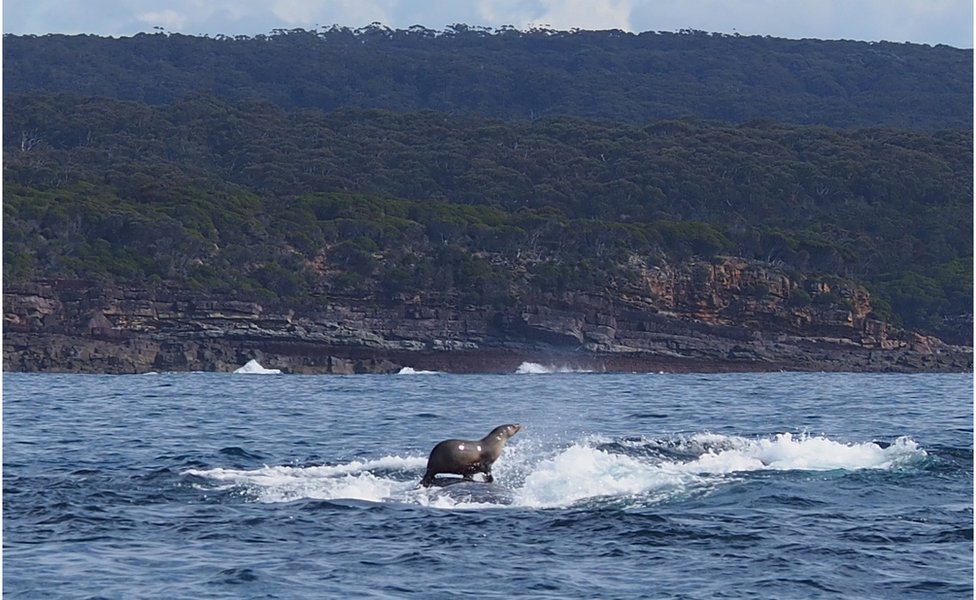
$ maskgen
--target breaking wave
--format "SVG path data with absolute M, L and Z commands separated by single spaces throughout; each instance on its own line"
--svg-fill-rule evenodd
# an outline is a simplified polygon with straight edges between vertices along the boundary
M 443 374 L 439 371 L 427 370 L 421 370 L 415 369 L 411 367 L 402 367 L 397 374 L 400 375 L 432 375 Z
M 258 502 L 286 502 L 303 499 L 339 500 L 344 499 L 407 503 L 454 509 L 498 508 L 502 506 L 541 509 L 566 507 L 589 502 L 614 501 L 644 505 L 702 493 L 757 472 L 895 470 L 928 456 L 911 438 L 902 437 L 889 444 L 880 442 L 842 443 L 825 437 L 784 433 L 768 437 L 752 438 L 702 433 L 661 439 L 628 438 L 620 440 L 591 438 L 560 446 L 529 438 L 510 444 L 495 465 L 495 484 L 468 483 L 437 488 L 419 488 L 417 484 L 426 464 L 426 456 L 388 456 L 372 460 L 308 467 L 270 466 L 249 470 L 217 468 L 185 471 L 182 475 L 196 479 L 194 485 L 206 490 L 232 490 Z
M 567 366 L 545 365 L 538 363 L 530 362 L 526 361 L 521 363 L 515 371 L 515 374 L 542 374 L 565 373 L 589 373 L 593 370 L 580 369 Z
M 256 359 L 251 359 L 244 365 L 235 370 L 233 373 L 238 374 L 273 374 L 275 375 L 283 373 L 278 369 L 271 369 L 263 367 Z

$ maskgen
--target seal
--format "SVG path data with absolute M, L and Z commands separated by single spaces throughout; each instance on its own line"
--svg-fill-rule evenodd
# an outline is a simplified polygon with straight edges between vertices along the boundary
M 469 440 L 451 439 L 440 442 L 435 446 L 429 455 L 426 472 L 419 485 L 428 487 L 436 483 L 435 476 L 442 473 L 461 475 L 464 481 L 472 481 L 475 473 L 484 473 L 486 482 L 493 482 L 491 471 L 492 464 L 497 460 L 509 438 L 515 435 L 521 428 L 521 424 L 505 424 L 497 427 L 480 440 Z

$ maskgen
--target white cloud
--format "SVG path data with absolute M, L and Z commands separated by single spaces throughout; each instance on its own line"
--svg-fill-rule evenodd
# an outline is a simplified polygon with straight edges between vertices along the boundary
M 524 29 L 539 17 L 541 7 L 538 3 L 521 0 L 479 0 L 476 5 L 476 15 L 480 25 L 497 27 L 508 25 Z
M 523 30 L 535 26 L 544 26 L 559 30 L 582 29 L 613 29 L 632 30 L 630 15 L 634 4 L 633 0 L 479 0 L 476 5 L 476 16 L 480 22 L 471 24 L 493 26 L 512 25 Z
M 547 24 L 557 30 L 568 30 L 574 28 L 600 30 L 611 29 L 632 30 L 630 18 L 633 6 L 632 0 L 543 0 L 546 12 L 539 17 L 539 24 Z
M 680 2 L 635 2 L 631 20 L 637 30 L 673 31 L 680 29 L 694 29 L 715 32 L 794 38 L 803 38 L 908 41 L 933 44 L 940 43 L 972 48 L 973 14 L 971 0 L 743 0 L 735 2 L 724 0 L 684 0 Z
M 234 21 L 240 20 L 254 15 L 256 11 L 245 2 L 237 0 L 188 0 L 187 10 L 195 15 L 195 21 L 203 21 L 215 15 L 220 15 L 224 18 Z
M 166 10 L 143 13 L 137 16 L 137 20 L 151 27 L 159 26 L 169 30 L 179 30 L 183 28 L 187 21 L 186 16 L 171 9 Z
M 336 24 L 355 28 L 377 21 L 398 29 L 417 24 L 439 30 L 452 23 L 497 27 L 510 24 L 522 29 L 545 24 L 557 29 L 620 29 L 632 31 L 691 29 L 778 37 L 908 41 L 973 48 L 973 0 L 423 0 L 3 0 L 3 28 L 7 33 L 92 33 L 104 35 L 131 35 L 158 26 L 188 34 L 259 34 L 278 28 L 306 28 Z
M 337 24 L 358 27 L 376 21 L 386 24 L 391 22 L 391 9 L 396 5 L 396 0 L 275 0 L 271 8 L 274 15 L 289 25 L 301 28 L 312 29 L 319 25 Z
M 315 19 L 316 13 L 321 11 L 321 2 L 314 2 L 306 0 L 277 0 L 272 3 L 272 13 L 286 23 L 294 25 L 304 24 Z

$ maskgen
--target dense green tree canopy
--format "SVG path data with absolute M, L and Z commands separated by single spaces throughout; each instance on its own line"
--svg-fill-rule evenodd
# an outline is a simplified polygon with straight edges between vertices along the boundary
M 869 286 L 878 315 L 913 328 L 944 333 L 946 318 L 972 314 L 973 230 L 972 51 L 939 46 L 727 36 L 694 31 L 632 34 L 616 31 L 493 30 L 457 25 L 440 32 L 424 29 L 392 30 L 377 24 L 356 30 L 338 27 L 235 38 L 157 34 L 115 39 L 92 36 L 4 36 L 4 279 L 75 278 L 194 288 L 201 291 L 314 304 L 326 296 L 352 294 L 381 302 L 424 293 L 457 302 L 504 305 L 567 290 L 624 290 L 635 283 L 639 265 L 729 254 L 776 264 L 798 279 L 844 278 Z M 801 290 L 790 302 L 810 302 Z
M 851 130 L 760 122 L 736 125 L 692 120 L 623 124 L 566 117 L 511 122 L 433 112 L 407 113 L 357 109 L 288 111 L 266 102 L 232 103 L 204 94 L 158 106 L 75 95 L 9 94 L 4 100 L 4 275 L 8 280 L 38 277 L 98 277 L 143 282 L 177 282 L 202 289 L 308 301 L 325 294 L 370 294 L 384 299 L 421 291 L 447 294 L 468 302 L 503 304 L 546 291 L 627 285 L 631 257 L 654 261 L 733 254 L 775 262 L 802 278 L 806 273 L 851 278 L 871 287 L 882 315 L 916 328 L 935 328 L 943 316 L 970 312 L 972 292 L 972 131 L 912 131 L 876 128 Z
M 400 112 L 425 110 L 519 120 L 568 115 L 627 122 L 694 117 L 740 123 L 759 118 L 799 124 L 818 124 L 836 127 L 972 128 L 973 50 L 908 44 L 784 39 L 721 35 L 695 31 L 630 34 L 620 31 L 493 30 L 456 25 L 440 33 L 419 27 L 396 31 L 375 24 L 358 30 L 336 27 L 315 31 L 293 30 L 252 37 L 145 34 L 117 39 L 83 35 L 3 36 L 3 80 L 5 92 L 53 91 L 162 104 L 202 91 L 231 101 L 264 100 L 287 109 L 312 108 L 329 111 L 343 107 L 379 108 Z

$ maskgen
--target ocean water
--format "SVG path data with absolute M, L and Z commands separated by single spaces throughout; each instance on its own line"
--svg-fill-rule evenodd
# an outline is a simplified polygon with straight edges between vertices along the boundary
M 406 370 L 402 375 L 317 376 L 197 373 L 120 376 L 12 374 L 3 375 L 3 598 L 945 598 L 973 597 L 973 375 L 798 374 L 580 374 L 549 366 L 525 365 L 511 375 L 444 375 Z M 523 424 L 494 467 L 495 482 L 417 488 L 431 446 L 446 437 L 477 438 L 508 421 Z

